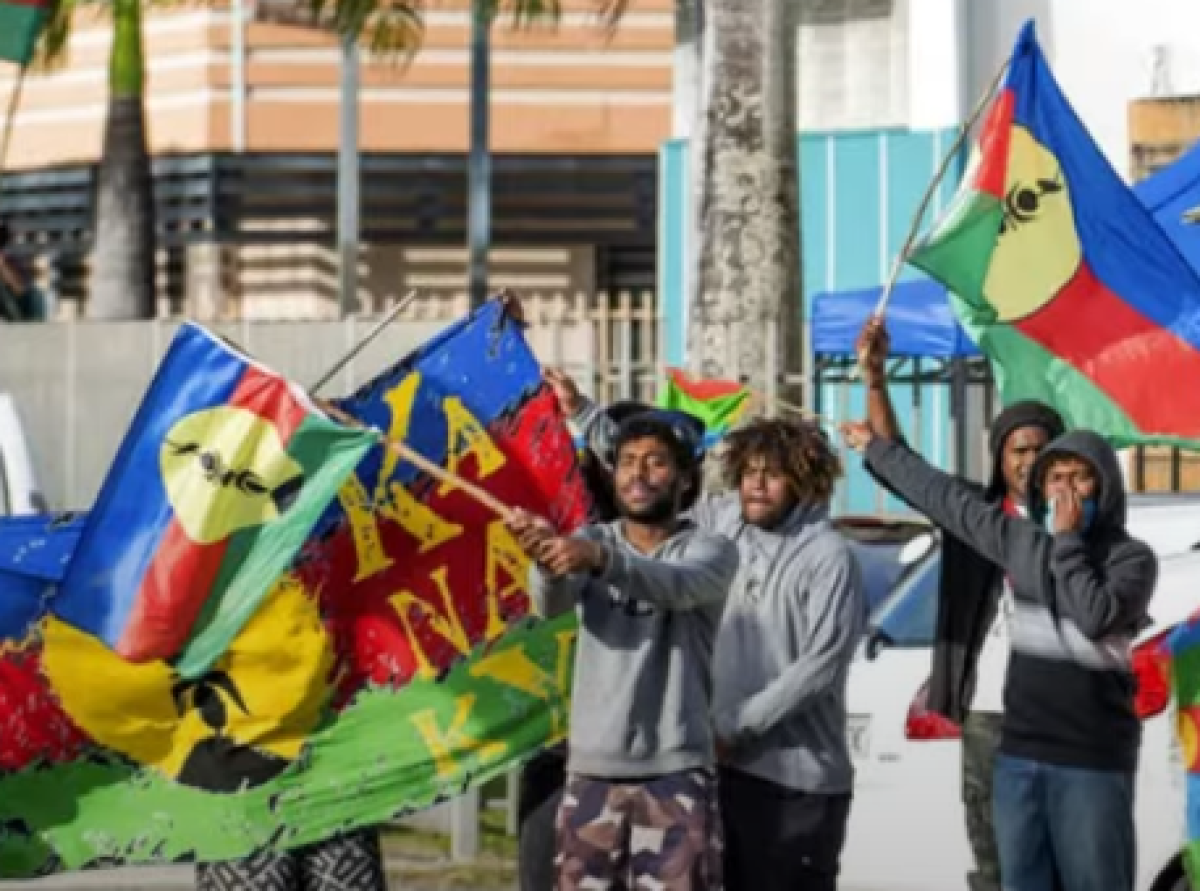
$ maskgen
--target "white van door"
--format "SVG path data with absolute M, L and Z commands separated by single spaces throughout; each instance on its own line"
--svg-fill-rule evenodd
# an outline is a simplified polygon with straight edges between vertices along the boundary
M 0 393 L 0 516 L 46 513 L 48 508 L 45 497 L 38 486 L 25 434 L 11 394 Z

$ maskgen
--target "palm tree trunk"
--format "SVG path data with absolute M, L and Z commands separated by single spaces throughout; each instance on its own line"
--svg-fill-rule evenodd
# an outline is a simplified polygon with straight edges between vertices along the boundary
M 145 127 L 144 88 L 144 65 L 141 4 L 136 0 L 113 0 L 114 34 L 110 64 L 109 101 L 97 186 L 93 272 L 87 312 L 90 318 L 109 320 L 154 318 L 156 314 L 155 275 L 155 232 L 152 176 Z
M 692 271 L 689 361 L 694 371 L 707 377 L 742 378 L 761 392 L 767 390 L 765 350 L 774 348 L 778 371 L 799 371 L 801 310 L 799 186 L 796 155 L 797 107 L 796 53 L 799 3 L 795 0 L 707 0 L 703 35 L 700 117 L 691 154 L 697 232 Z

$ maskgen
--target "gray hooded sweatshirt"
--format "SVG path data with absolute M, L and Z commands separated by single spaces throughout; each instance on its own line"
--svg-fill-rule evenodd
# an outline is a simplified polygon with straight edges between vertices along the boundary
M 734 541 L 740 554 L 739 571 L 727 604 L 717 642 L 715 722 L 718 736 L 733 744 L 731 767 L 791 789 L 818 794 L 849 793 L 854 782 L 846 730 L 846 689 L 849 669 L 868 616 L 859 570 L 848 544 L 830 522 L 825 506 L 799 506 L 778 528 L 767 530 L 743 522 L 739 497 L 732 494 L 708 501 L 694 511 L 698 524 Z
M 1148 607 L 1156 584 L 1158 565 L 1152 550 L 1126 533 L 1127 503 L 1119 462 L 1111 447 L 1094 432 L 1078 430 L 1057 438 L 1042 451 L 1032 472 L 1029 502 L 1031 521 L 1007 515 L 1001 506 L 988 503 L 971 487 L 936 470 L 903 444 L 875 438 L 865 454 L 871 471 L 917 509 L 1006 572 L 1014 591 L 1015 609 L 1011 624 L 1012 654 L 1005 685 L 1001 752 L 1010 756 L 1060 766 L 1123 772 L 1136 771 L 1142 729 L 1134 709 L 1133 640 L 1148 621 Z M 1048 463 L 1059 455 L 1082 458 L 1096 470 L 1099 482 L 1095 520 L 1086 531 L 1051 534 L 1042 528 L 1047 507 L 1040 483 Z
M 575 575 L 559 579 L 546 578 L 535 565 L 531 572 L 531 597 L 538 610 L 548 618 L 576 607 L 580 616 L 568 748 L 568 771 L 599 778 L 638 779 L 713 765 L 714 744 L 709 715 L 712 697 L 712 654 L 721 613 L 738 566 L 737 550 L 728 542 L 686 522 L 650 556 L 639 553 L 624 536 L 621 521 L 585 527 L 578 536 L 602 543 L 609 559 L 602 575 Z
M 735 543 L 739 556 L 739 570 L 728 600 L 717 642 L 713 718 L 718 735 L 734 748 L 729 766 L 791 789 L 818 794 L 838 794 L 852 790 L 853 770 L 846 730 L 846 690 L 849 667 L 866 624 L 867 609 L 858 566 L 847 543 L 830 522 L 825 507 L 799 507 L 775 530 L 762 529 L 743 522 L 739 496 L 731 494 L 705 500 L 692 511 L 697 525 Z M 611 444 L 615 425 L 592 403 L 586 401 L 573 420 L 599 455 Z

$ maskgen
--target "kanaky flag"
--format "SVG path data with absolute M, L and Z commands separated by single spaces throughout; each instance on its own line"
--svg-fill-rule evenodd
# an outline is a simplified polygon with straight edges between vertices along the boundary
M 52 609 L 64 621 L 95 636 L 129 661 L 171 660 L 184 678 L 202 674 L 225 650 L 293 559 L 347 477 L 377 439 L 371 432 L 343 427 L 326 418 L 300 389 L 196 325 L 185 324 L 177 334 L 125 438 L 85 526 Z
M 1200 614 L 1196 614 L 1176 627 L 1166 639 L 1164 649 L 1169 660 L 1170 684 L 1175 703 L 1176 730 L 1181 750 L 1186 786 L 1186 823 L 1188 840 L 1183 851 L 1184 864 L 1193 883 L 1200 879 Z
M 1119 447 L 1148 442 L 1200 447 L 1200 280 L 1153 218 L 1108 163 L 1057 85 L 1029 22 L 1017 40 L 1004 86 L 985 117 L 979 141 L 959 192 L 951 207 L 910 257 L 910 262 L 947 286 L 963 326 L 990 359 L 1005 402 L 1034 398 L 1057 407 L 1070 426 L 1094 429 Z
M 0 59 L 26 66 L 32 58 L 38 38 L 49 16 L 52 6 L 52 0 L 0 0 Z
M 684 412 L 702 421 L 706 429 L 706 444 L 710 446 L 733 427 L 743 416 L 749 404 L 752 391 L 743 384 L 733 381 L 692 378 L 680 369 L 668 369 L 666 386 L 659 397 L 660 407 Z

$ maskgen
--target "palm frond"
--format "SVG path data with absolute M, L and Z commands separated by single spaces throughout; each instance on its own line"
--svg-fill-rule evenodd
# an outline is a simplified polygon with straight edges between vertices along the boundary
M 424 33 L 422 17 L 424 0 L 411 0 L 407 2 L 390 2 L 386 0 L 302 0 L 301 5 L 308 10 L 311 25 L 334 30 L 345 39 L 353 40 L 374 55 L 409 59 L 421 45 Z
M 558 24 L 561 13 L 561 5 L 559 0 L 508 0 L 501 2 L 494 0 L 475 0 L 486 7 L 482 10 L 492 22 L 500 13 L 507 13 L 516 27 L 527 27 L 536 23 Z
M 49 20 L 43 30 L 37 49 L 34 61 L 35 68 L 42 70 L 52 70 L 60 68 L 67 63 L 72 20 L 77 6 L 77 0 L 59 0 L 53 4 Z
M 597 0 L 598 11 L 601 18 L 608 30 L 610 38 L 615 32 L 617 27 L 629 8 L 633 0 Z M 690 0 L 677 0 L 677 3 L 686 3 Z
M 375 55 L 411 58 L 419 48 L 424 36 L 423 16 L 425 11 L 425 0 L 302 0 L 314 25 L 332 28 L 344 38 L 352 39 Z M 516 27 L 527 27 L 537 22 L 557 22 L 560 14 L 560 0 L 473 0 L 475 12 L 491 23 L 503 13 L 508 13 Z

